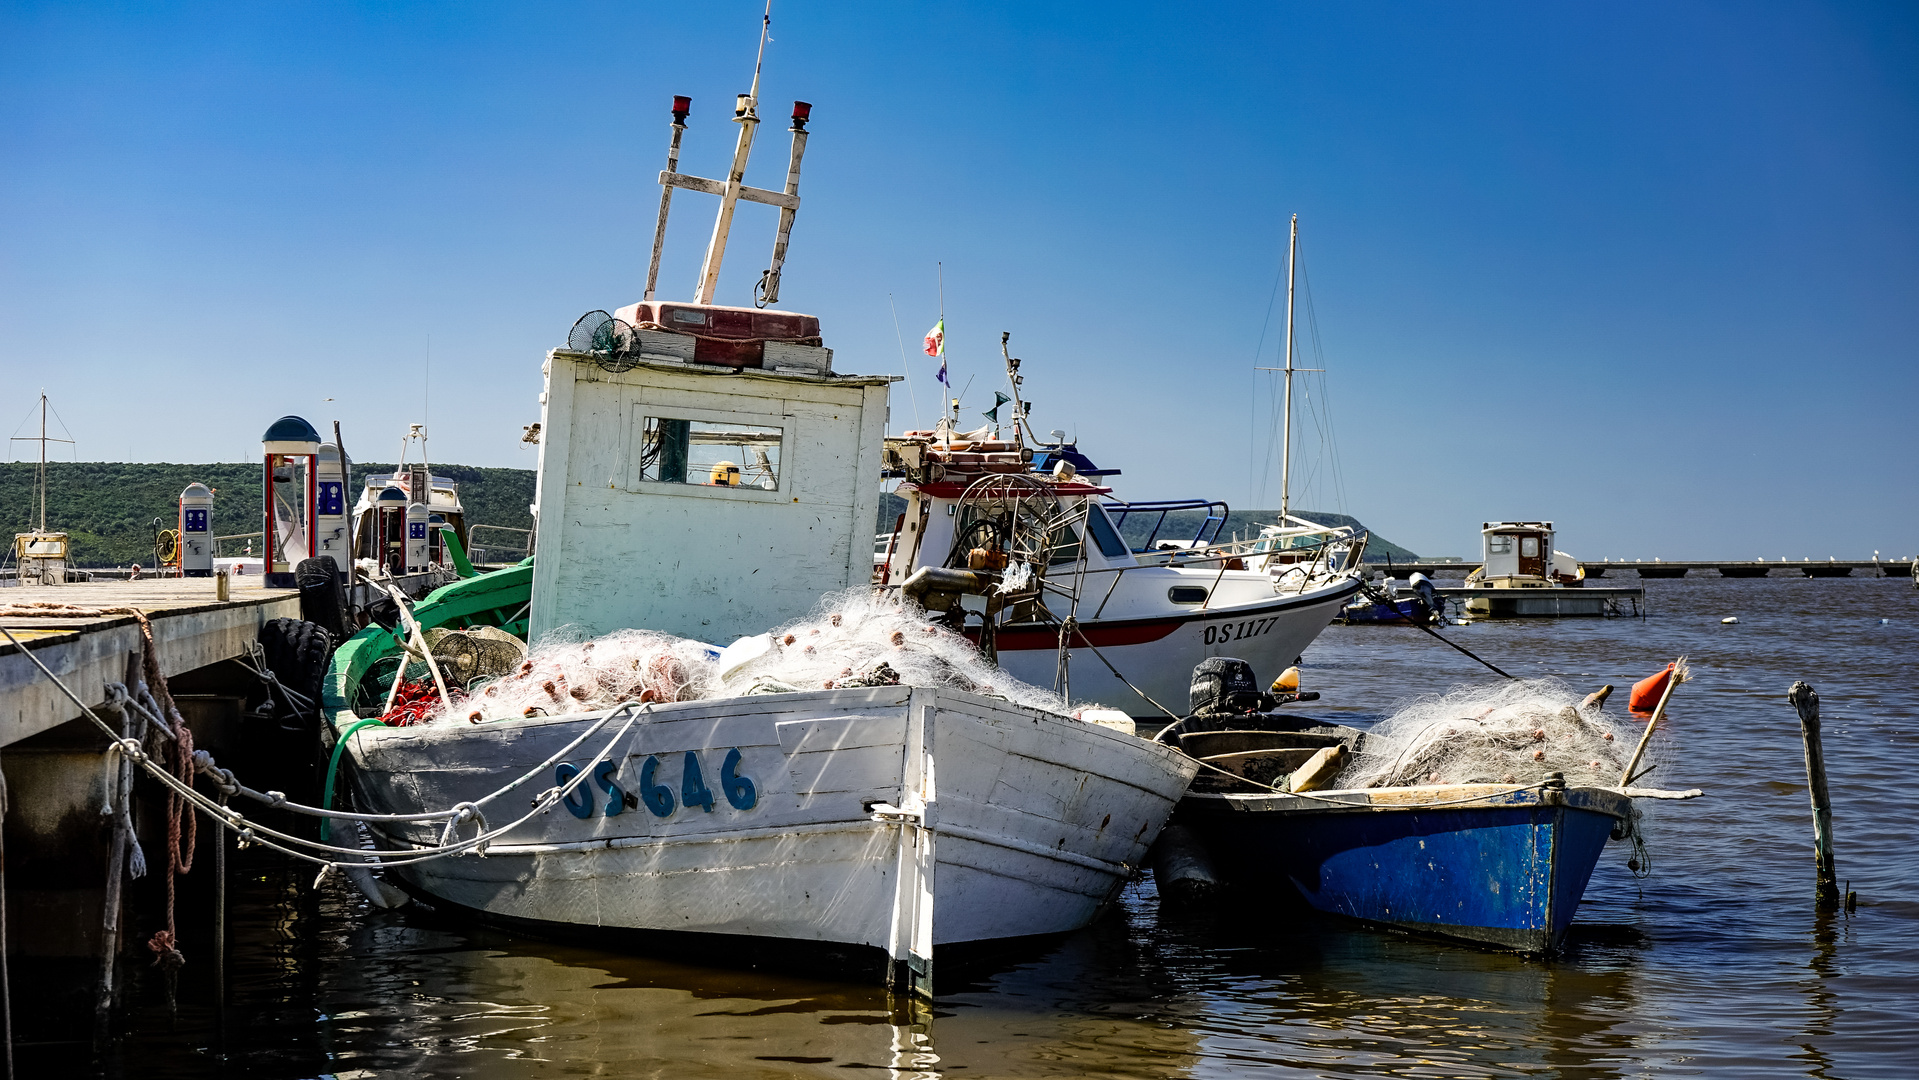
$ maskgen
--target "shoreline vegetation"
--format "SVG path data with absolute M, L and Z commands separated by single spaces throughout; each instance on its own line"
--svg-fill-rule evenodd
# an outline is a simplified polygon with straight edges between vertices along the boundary
M 48 462 L 47 527 L 70 534 L 74 567 L 83 568 L 123 567 L 136 562 L 150 569 L 154 563 L 154 532 L 177 527 L 177 497 L 189 483 L 204 483 L 215 491 L 212 526 L 215 536 L 251 533 L 261 529 L 261 463 L 253 462 L 191 464 L 95 462 Z M 457 482 L 468 524 L 530 529 L 536 476 L 532 469 L 491 468 L 435 463 L 432 472 Z M 0 533 L 8 539 L 35 526 L 38 515 L 34 462 L 0 462 Z M 1277 519 L 1277 510 L 1232 510 L 1225 532 L 1244 536 Z M 1375 535 L 1367 550 L 1367 562 L 1410 561 L 1418 556 Z M 1189 538 L 1199 525 L 1199 512 L 1174 512 L 1160 531 L 1163 538 Z M 890 492 L 883 497 L 874 531 L 889 531 L 905 502 Z M 368 473 L 391 473 L 392 463 L 355 463 L 349 492 L 356 499 Z M 1305 510 L 1297 515 L 1323 524 L 1363 526 L 1354 517 Z M 1144 541 L 1151 521 L 1138 519 L 1124 523 L 1125 538 L 1136 546 Z M 245 551 L 245 541 L 223 544 L 222 555 Z

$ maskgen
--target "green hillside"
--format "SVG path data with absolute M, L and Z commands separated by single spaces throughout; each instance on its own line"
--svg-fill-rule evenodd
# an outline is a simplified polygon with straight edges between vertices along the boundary
M 136 561 L 152 566 L 154 518 L 162 520 L 158 528 L 176 527 L 178 493 L 197 480 L 215 490 L 212 527 L 216 536 L 260 531 L 262 526 L 260 462 L 196 464 L 57 462 L 48 464 L 47 527 L 71 535 L 74 564 L 85 567 L 124 566 Z M 535 474 L 530 470 L 434 464 L 433 472 L 457 482 L 469 523 L 530 528 Z M 35 463 L 0 463 L 0 536 L 7 538 L 36 525 Z M 392 464 L 356 463 L 351 491 L 355 498 L 368 472 L 391 472 Z M 244 546 L 229 544 L 222 549 L 227 554 Z

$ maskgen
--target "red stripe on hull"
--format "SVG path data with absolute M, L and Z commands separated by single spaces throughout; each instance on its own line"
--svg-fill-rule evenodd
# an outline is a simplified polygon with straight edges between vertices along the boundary
M 1082 626 L 1071 647 L 1078 648 L 1090 643 L 1093 647 L 1110 647 L 1149 643 L 1165 638 L 1189 620 L 1173 619 L 1158 622 L 1134 623 L 1112 627 Z M 996 647 L 999 651 L 1058 650 L 1059 632 L 1054 627 L 1030 630 L 1000 630 L 996 636 Z M 977 631 L 969 631 L 968 637 L 977 638 Z

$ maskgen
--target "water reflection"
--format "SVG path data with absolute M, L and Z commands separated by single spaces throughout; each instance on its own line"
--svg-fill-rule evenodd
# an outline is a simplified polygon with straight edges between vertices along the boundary
M 372 912 L 352 894 L 251 852 L 235 857 L 229 1038 L 219 1059 L 201 950 L 183 974 L 177 1023 L 152 999 L 112 1069 L 136 1077 L 639 1075 L 669 1077 L 1212 1077 L 1228 1075 L 1633 1077 L 1655 1075 L 1910 1077 L 1919 1006 L 1919 859 L 1907 816 L 1884 809 L 1919 773 L 1919 684 L 1887 657 L 1919 656 L 1919 621 L 1908 584 L 1655 581 L 1654 619 L 1481 625 L 1448 630 L 1514 673 L 1570 672 L 1575 683 L 1626 685 L 1682 651 L 1704 658 L 1675 719 L 1668 787 L 1704 786 L 1708 799 L 1650 809 L 1647 825 L 1655 876 L 1635 881 L 1620 845 L 1604 854 L 1562 957 L 1546 963 L 1357 928 L 1272 899 L 1204 913 L 1163 910 L 1148 880 L 1127 888 L 1114 916 L 1019 963 L 942 973 L 936 1008 L 907 1008 L 877 989 L 771 973 L 707 968 L 498 934 L 421 912 Z M 1308 679 L 1347 720 L 1386 714 L 1397 699 L 1479 677 L 1468 661 L 1438 644 L 1363 628 L 1335 628 L 1307 654 Z M 1828 741 L 1841 872 L 1862 895 L 1858 912 L 1814 914 L 1809 826 L 1796 719 L 1782 694 L 1800 676 L 1815 682 L 1831 713 Z M 70 1048 L 24 1053 L 21 1076 L 74 1072 Z M 1743 618 L 1735 639 L 1717 619 L 1736 610 Z

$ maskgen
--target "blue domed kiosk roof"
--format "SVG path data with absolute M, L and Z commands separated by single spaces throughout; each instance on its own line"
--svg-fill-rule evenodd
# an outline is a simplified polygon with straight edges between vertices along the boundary
M 274 422 L 261 438 L 268 453 L 295 454 L 316 454 L 320 443 L 320 436 L 310 423 L 300 416 L 287 415 Z
M 281 418 L 270 426 L 262 437 L 262 441 L 320 441 L 318 433 L 308 421 L 298 416 L 290 415 Z

